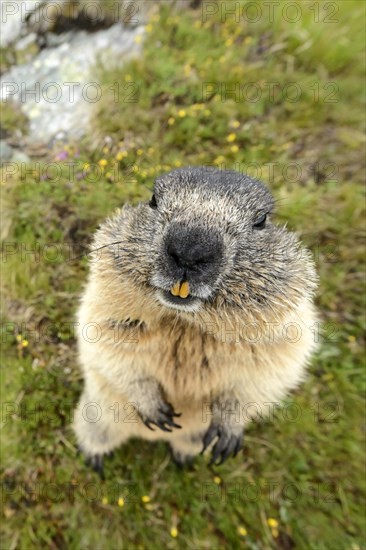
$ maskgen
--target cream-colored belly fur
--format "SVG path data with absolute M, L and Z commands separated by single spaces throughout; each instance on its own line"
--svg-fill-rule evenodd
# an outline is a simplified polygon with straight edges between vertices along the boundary
M 152 311 L 148 318 L 143 313 L 139 303 L 128 299 L 105 303 L 95 292 L 94 284 L 89 284 L 79 314 L 79 353 L 85 379 L 85 389 L 76 413 L 74 426 L 80 445 L 86 454 L 105 453 L 132 436 L 168 440 L 177 452 L 195 455 L 203 446 L 199 436 L 208 429 L 211 418 L 210 404 L 216 396 L 228 394 L 237 398 L 241 405 L 237 420 L 244 424 L 256 413 L 264 415 L 271 405 L 279 403 L 286 393 L 297 386 L 303 379 L 307 362 L 315 347 L 312 329 L 316 316 L 312 303 L 304 302 L 279 325 L 264 328 L 258 338 L 244 338 L 220 327 L 212 335 L 212 326 L 208 331 L 175 318 L 163 318 Z M 182 429 L 167 433 L 158 430 L 150 431 L 141 421 L 135 411 L 129 389 L 134 381 L 151 377 L 160 384 L 169 403 L 182 415 L 179 419 Z M 141 325 L 116 324 L 117 320 L 127 319 L 140 321 Z

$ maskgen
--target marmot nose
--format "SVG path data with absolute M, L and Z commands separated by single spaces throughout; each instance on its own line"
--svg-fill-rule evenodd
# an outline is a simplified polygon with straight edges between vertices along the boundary
M 186 270 L 197 271 L 209 271 L 212 266 L 217 264 L 218 259 L 221 257 L 221 247 L 219 237 L 215 234 L 200 230 L 181 230 L 170 231 L 167 242 L 167 252 L 176 267 Z

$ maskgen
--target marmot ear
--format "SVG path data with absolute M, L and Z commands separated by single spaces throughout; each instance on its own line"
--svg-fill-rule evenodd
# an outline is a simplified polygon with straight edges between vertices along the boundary
M 149 202 L 149 206 L 154 209 L 158 208 L 157 207 L 157 203 L 156 199 L 155 194 L 153 194 Z

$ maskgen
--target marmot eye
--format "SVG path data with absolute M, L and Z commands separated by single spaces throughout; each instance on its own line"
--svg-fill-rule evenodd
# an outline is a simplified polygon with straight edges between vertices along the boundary
M 151 208 L 156 209 L 157 207 L 157 203 L 156 199 L 155 194 L 153 194 L 150 200 L 149 205 Z
M 253 225 L 254 228 L 257 229 L 261 229 L 265 227 L 265 226 L 267 215 L 268 214 L 264 213 L 259 216 Z

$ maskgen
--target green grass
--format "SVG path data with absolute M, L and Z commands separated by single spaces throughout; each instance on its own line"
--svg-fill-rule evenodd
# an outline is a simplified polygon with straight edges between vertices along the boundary
M 14 104 L 4 102 L 0 102 L 0 118 L 2 127 L 10 136 L 16 132 L 24 134 L 27 132 L 28 123 L 26 117 L 19 108 L 16 108 Z
M 272 25 L 263 18 L 257 23 L 221 22 L 217 15 L 202 26 L 200 10 L 185 10 L 177 14 L 163 6 L 146 37 L 143 58 L 114 71 L 97 68 L 106 92 L 94 111 L 94 139 L 79 145 L 80 157 L 71 144 L 68 157 L 77 163 L 73 178 L 62 161 L 58 161 L 62 175 L 55 181 L 39 177 L 39 167 L 33 166 L 34 173 L 3 178 L 4 239 L 7 253 L 3 257 L 4 309 L 2 378 L 3 426 L 1 438 L 3 503 L 2 548 L 30 549 L 39 547 L 76 549 L 159 548 L 216 548 L 350 550 L 364 549 L 363 391 L 365 384 L 363 357 L 364 305 L 362 301 L 363 229 L 362 147 L 364 143 L 362 78 L 364 6 L 360 1 L 339 2 L 338 23 L 314 23 L 311 2 L 301 2 L 303 17 L 294 25 L 278 17 Z M 247 431 L 245 453 L 219 468 L 209 469 L 204 459 L 198 459 L 194 471 L 179 472 L 171 461 L 165 445 L 134 441 L 117 450 L 113 458 L 106 461 L 106 481 L 102 482 L 78 458 L 69 423 L 82 386 L 71 323 L 87 272 L 86 259 L 71 259 L 82 254 L 98 224 L 120 204 L 147 199 L 155 176 L 176 166 L 208 164 L 245 170 L 265 180 L 277 199 L 278 221 L 297 231 L 314 253 L 321 282 L 317 302 L 322 316 L 321 349 L 313 361 L 308 380 L 273 418 L 252 425 Z M 263 91 L 259 101 L 221 99 L 219 87 L 254 82 Z M 107 164 L 94 183 L 83 172 L 85 163 L 96 164 L 103 159 Z M 284 86 L 294 82 L 302 89 L 299 101 L 291 103 L 283 95 Z M 214 93 L 202 98 L 203 82 L 214 83 Z M 267 82 L 279 82 L 273 101 L 269 96 Z M 110 87 L 119 84 L 119 102 L 112 101 Z M 126 95 L 138 90 L 138 102 L 126 102 Z M 269 517 L 278 521 L 278 537 L 268 524 Z M 329 102 L 328 92 L 336 90 L 336 102 Z M 177 525 L 178 537 L 173 539 L 169 531 Z M 17 335 L 29 342 L 24 348 Z M 53 242 L 58 248 L 41 248 Z M 150 503 L 141 502 L 149 494 Z M 235 141 L 226 138 L 235 133 Z

